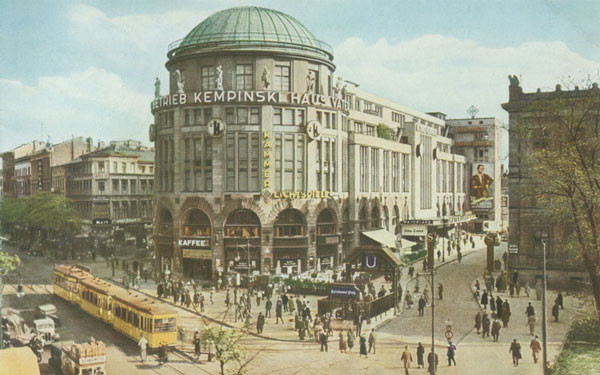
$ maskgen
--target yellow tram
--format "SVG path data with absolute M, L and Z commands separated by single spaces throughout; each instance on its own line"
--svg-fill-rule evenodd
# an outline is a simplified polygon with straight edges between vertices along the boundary
M 79 290 L 81 281 L 93 277 L 88 271 L 77 266 L 55 265 L 53 272 L 53 286 L 54 294 L 69 302 L 79 304 L 80 300 L 80 292 Z
M 88 278 L 80 281 L 80 306 L 82 310 L 95 317 L 109 323 L 112 323 L 112 295 L 121 289 L 109 283 L 96 278 Z
M 152 348 L 157 348 L 162 344 L 171 345 L 177 343 L 177 312 L 168 306 L 160 302 L 155 301 L 136 293 L 122 291 L 112 296 L 113 306 L 113 325 L 114 329 L 135 340 L 139 340 L 142 335 L 148 340 L 148 346 Z
M 77 266 L 55 265 L 53 274 L 54 294 L 70 302 L 75 303 L 84 311 L 94 317 L 112 325 L 114 329 L 134 340 L 138 341 L 142 335 L 148 340 L 148 347 L 157 348 L 163 344 L 170 345 L 177 344 L 177 312 L 166 304 L 156 301 L 136 292 L 128 291 L 118 286 L 94 277 L 88 270 Z

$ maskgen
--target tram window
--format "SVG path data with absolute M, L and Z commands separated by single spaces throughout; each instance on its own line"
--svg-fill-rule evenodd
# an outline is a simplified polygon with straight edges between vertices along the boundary
M 154 322 L 154 332 L 170 332 L 175 331 L 175 323 L 176 319 L 174 318 L 163 318 L 161 319 L 155 319 Z
M 115 315 L 119 318 L 120 318 L 121 310 L 120 306 L 118 305 L 116 305 L 115 310 Z
M 136 328 L 139 327 L 139 321 L 138 314 L 135 314 L 134 312 L 133 317 L 133 324 Z
M 98 305 L 98 297 L 96 293 L 93 293 L 93 303 L 94 305 Z
M 127 314 L 127 322 L 130 323 L 132 322 L 132 315 L 133 315 L 132 311 L 129 311 L 128 309 Z

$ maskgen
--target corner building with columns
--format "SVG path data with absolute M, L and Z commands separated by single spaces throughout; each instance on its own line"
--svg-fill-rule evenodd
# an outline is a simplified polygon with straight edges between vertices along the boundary
M 334 75 L 333 52 L 331 47 L 318 39 L 297 20 L 278 11 L 255 7 L 238 7 L 217 12 L 200 23 L 183 38 L 169 45 L 167 67 L 170 77 L 167 94 L 161 96 L 158 78 L 155 84 L 155 100 L 150 104 L 155 121 L 150 127 L 150 138 L 156 149 L 155 189 L 156 199 L 154 243 L 157 269 L 208 283 L 236 272 L 257 274 L 294 273 L 338 267 L 354 246 L 372 241 L 390 245 L 401 243 L 400 237 L 417 242 L 442 223 L 464 222 L 464 157 L 451 153 L 452 141 L 447 135 L 443 114 L 425 114 L 365 93 Z M 436 160 L 446 161 L 443 173 L 436 173 Z M 436 177 L 445 184 L 443 189 L 436 189 Z M 415 231 L 402 233 L 402 225 Z

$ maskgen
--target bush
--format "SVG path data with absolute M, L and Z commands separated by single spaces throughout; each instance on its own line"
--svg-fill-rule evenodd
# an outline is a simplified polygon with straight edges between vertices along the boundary
M 568 339 L 570 341 L 583 341 L 593 343 L 600 343 L 600 321 L 594 317 L 588 317 L 580 319 L 574 321 L 570 329 Z
M 377 137 L 389 140 L 394 140 L 394 133 L 392 129 L 386 125 L 382 123 L 381 123 L 377 125 Z
M 405 263 L 410 263 L 420 259 L 426 256 L 427 252 L 427 250 L 419 250 L 421 251 L 414 252 L 407 254 L 402 257 L 402 261 Z

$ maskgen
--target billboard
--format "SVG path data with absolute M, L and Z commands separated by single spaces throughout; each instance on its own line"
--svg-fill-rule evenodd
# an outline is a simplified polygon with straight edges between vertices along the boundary
M 471 209 L 493 209 L 494 192 L 494 179 L 490 176 L 494 175 L 494 163 L 474 163 L 472 174 L 470 181 L 470 205 Z

